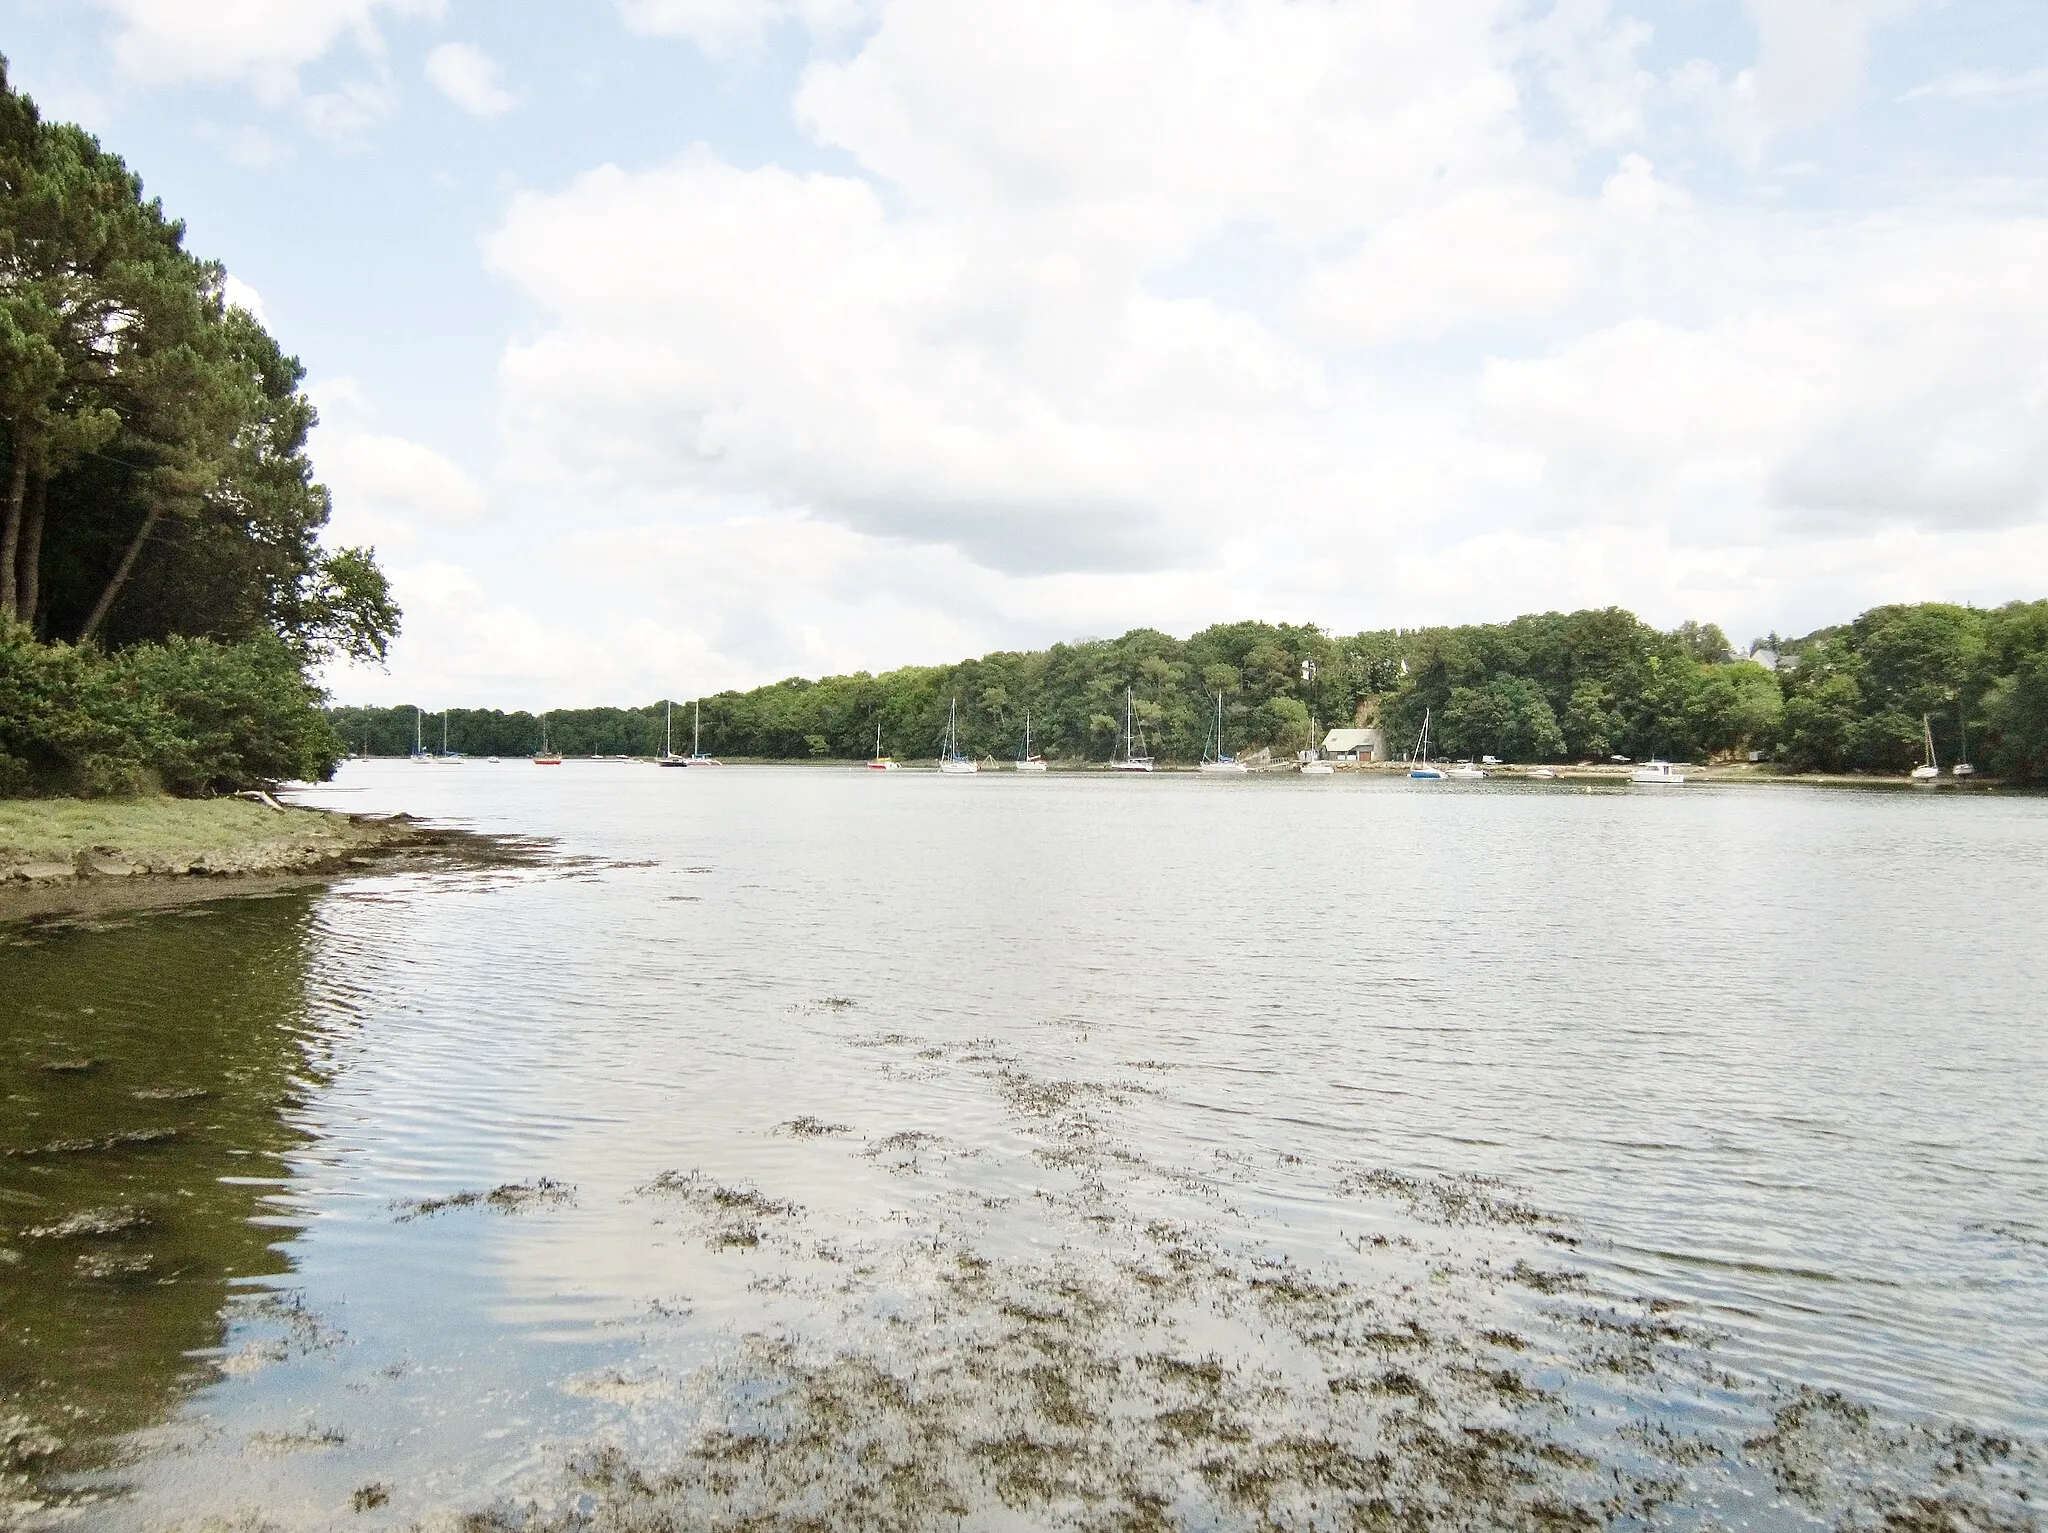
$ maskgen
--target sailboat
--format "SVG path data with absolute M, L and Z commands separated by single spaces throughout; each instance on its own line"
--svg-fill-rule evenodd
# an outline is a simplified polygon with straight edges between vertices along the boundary
M 1015 770 L 1022 772 L 1033 772 L 1042 773 L 1048 771 L 1047 764 L 1041 756 L 1032 753 L 1030 746 L 1030 717 L 1027 710 L 1024 720 L 1024 730 L 1023 753 L 1015 763 Z
M 545 766 L 558 766 L 562 764 L 562 758 L 558 751 L 551 750 L 547 742 L 546 721 L 547 716 L 545 712 L 540 716 L 541 740 L 539 752 L 532 758 L 535 764 Z
M 434 759 L 423 749 L 423 712 L 416 706 L 415 711 L 416 715 L 415 748 L 409 759 L 417 763 L 427 763 Z
M 722 766 L 722 762 L 704 753 L 701 748 L 701 701 L 693 701 L 693 718 L 692 753 L 687 762 L 691 766 Z
M 1142 754 L 1136 739 L 1133 697 L 1131 689 L 1127 687 L 1124 753 L 1122 758 L 1111 762 L 1112 769 L 1117 771 L 1149 773 L 1153 771 L 1153 761 L 1149 755 Z
M 875 755 L 866 763 L 868 769 L 879 771 L 893 771 L 899 769 L 899 764 L 891 757 L 884 754 L 882 750 L 882 723 L 878 716 L 876 727 Z
M 1220 688 L 1216 693 L 1216 717 L 1213 735 L 1214 751 L 1212 756 L 1209 743 L 1205 740 L 1204 753 L 1199 769 L 1203 773 L 1237 775 L 1245 775 L 1248 770 L 1245 765 L 1223 751 L 1223 731 L 1224 727 L 1223 694 Z
M 438 760 L 443 763 L 459 763 L 465 758 L 459 753 L 451 753 L 448 743 L 449 712 L 445 708 L 442 713 L 442 737 L 441 748 Z
M 656 763 L 662 768 L 683 768 L 689 765 L 688 759 L 674 754 L 672 747 L 672 700 L 665 700 L 664 750 Z
M 1309 733 L 1309 745 L 1299 755 L 1299 771 L 1304 775 L 1334 775 L 1334 766 L 1322 758 L 1320 749 L 1316 742 L 1320 738 L 1318 722 L 1311 714 Z
M 1959 758 L 1951 769 L 1952 775 L 1958 778 L 1966 778 L 1975 775 L 1975 768 L 1967 759 L 1967 726 L 1962 703 L 1958 702 L 1959 750 Z
M 1931 733 L 1931 723 L 1928 715 L 1923 713 L 1923 739 L 1924 759 L 1922 764 L 1912 769 L 1910 776 L 1917 781 L 1932 781 L 1939 776 L 1939 768 Z
M 949 721 L 943 755 L 939 757 L 938 768 L 941 773 L 949 775 L 964 775 L 978 773 L 980 764 L 959 752 L 957 733 L 957 697 L 949 704 Z
M 1428 747 L 1431 713 L 1426 706 L 1425 717 L 1411 761 L 1410 779 L 1441 782 L 1446 776 L 1445 772 L 1429 763 Z

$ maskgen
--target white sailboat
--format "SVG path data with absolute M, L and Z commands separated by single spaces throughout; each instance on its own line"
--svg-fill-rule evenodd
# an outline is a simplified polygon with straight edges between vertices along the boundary
M 1425 716 L 1411 760 L 1411 769 L 1408 775 L 1412 780 L 1443 781 L 1447 773 L 1429 763 L 1428 747 L 1431 717 L 1430 709 L 1426 707 Z
M 693 701 L 692 753 L 686 764 L 690 766 L 722 766 L 722 762 L 704 753 L 701 748 L 701 701 Z
M 656 764 L 665 768 L 683 768 L 689 765 L 688 759 L 674 754 L 672 747 L 672 700 L 665 700 L 664 749 Z
M 892 771 L 899 769 L 899 764 L 892 758 L 882 753 L 882 723 L 878 716 L 876 727 L 875 755 L 866 763 L 867 769 L 881 771 Z
M 1111 767 L 1115 771 L 1150 773 L 1154 768 L 1152 758 L 1147 754 L 1143 754 L 1136 739 L 1132 690 L 1127 687 L 1124 753 L 1121 759 L 1112 760 Z
M 1910 776 L 1917 781 L 1932 781 L 1938 777 L 1940 771 L 1931 734 L 1931 724 L 1928 715 L 1923 714 L 1923 739 L 1924 759 L 1922 764 L 1912 769 Z
M 442 712 L 442 734 L 441 749 L 437 760 L 444 764 L 459 763 L 466 759 L 461 753 L 452 752 L 449 748 L 448 734 L 449 722 L 449 711 L 445 708 Z
M 959 752 L 957 733 L 957 697 L 949 704 L 949 721 L 944 750 L 938 761 L 938 768 L 941 773 L 949 775 L 967 775 L 979 772 L 979 763 Z
M 427 763 L 433 760 L 432 756 L 425 752 L 423 746 L 423 711 L 416 706 L 415 711 L 416 717 L 415 748 L 410 758 L 414 763 Z
M 1959 758 L 1951 769 L 1952 775 L 1958 778 L 1966 778 L 1975 775 L 1975 767 L 1967 760 L 1967 726 L 1963 706 L 1959 700 L 1958 705 L 1959 746 Z
M 1022 753 L 1014 764 L 1014 769 L 1020 772 L 1042 773 L 1048 770 L 1047 764 L 1042 757 L 1033 753 L 1030 746 L 1030 717 L 1027 710 L 1024 720 L 1024 737 Z
M 1204 753 L 1199 768 L 1201 772 L 1211 774 L 1247 775 L 1247 767 L 1223 751 L 1223 731 L 1224 725 L 1223 694 L 1220 688 L 1216 693 L 1216 717 L 1213 734 L 1214 750 L 1212 755 L 1209 742 L 1205 740 Z
M 547 716 L 544 711 L 540 718 L 541 740 L 539 750 L 532 759 L 535 765 L 550 766 L 558 766 L 562 764 L 562 758 L 559 752 L 550 748 L 547 738 L 546 720 Z
M 1323 759 L 1318 742 L 1320 738 L 1319 726 L 1315 717 L 1311 715 L 1309 730 L 1309 745 L 1298 754 L 1299 771 L 1304 775 L 1334 775 L 1334 765 Z

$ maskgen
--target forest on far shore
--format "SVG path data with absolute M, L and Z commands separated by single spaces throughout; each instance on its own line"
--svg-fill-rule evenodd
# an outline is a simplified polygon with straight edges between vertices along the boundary
M 1330 636 L 1315 627 L 1244 622 L 1213 626 L 1183 640 L 1152 630 L 883 673 L 790 680 L 702 697 L 702 748 L 715 756 L 767 759 L 862 759 L 880 747 L 904 761 L 935 757 L 956 701 L 963 750 L 1002 759 L 1019 755 L 1028 713 L 1033 748 L 1056 762 L 1106 762 L 1119 747 L 1126 688 L 1147 746 L 1165 761 L 1197 761 L 1211 741 L 1218 691 L 1224 696 L 1224 749 L 1290 754 L 1331 728 L 1376 719 L 1396 756 L 1410 750 L 1428 709 L 1435 755 L 1537 762 L 1659 757 L 1682 761 L 1759 757 L 1802 771 L 1901 773 L 1920 760 L 1924 716 L 1945 766 L 1967 754 L 1983 771 L 2019 780 L 2048 781 L 2048 600 L 1981 609 L 1938 603 L 1889 605 L 1797 639 L 1762 638 L 1754 649 L 1777 656 L 1776 668 L 1735 652 L 1718 626 L 1689 623 L 1661 632 L 1620 608 L 1526 615 L 1504 623 Z M 546 714 L 547 743 L 568 755 L 657 753 L 663 745 L 663 701 L 635 707 L 552 710 Z M 352 752 L 404 756 L 414 747 L 416 717 L 428 751 L 440 749 L 443 714 L 408 705 L 332 709 L 329 718 Z M 536 714 L 452 708 L 446 714 L 448 748 L 471 755 L 525 755 L 542 743 Z M 676 749 L 689 751 L 691 712 L 676 699 Z

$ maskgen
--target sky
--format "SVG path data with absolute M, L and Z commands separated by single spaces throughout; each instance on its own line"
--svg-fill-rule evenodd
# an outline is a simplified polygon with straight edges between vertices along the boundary
M 336 502 L 330 542 L 374 544 L 407 617 L 387 666 L 332 670 L 337 701 L 516 708 L 617 704 L 1158 627 L 1177 634 L 1248 616 L 1354 632 L 1619 603 L 1660 626 L 1713 620 L 1737 639 L 1804 632 L 1881 602 L 2048 597 L 2048 6 L 2037 0 L 453 0 L 0 0 L 0 44 L 16 86 L 120 152 L 305 369 L 322 418 L 311 452 Z

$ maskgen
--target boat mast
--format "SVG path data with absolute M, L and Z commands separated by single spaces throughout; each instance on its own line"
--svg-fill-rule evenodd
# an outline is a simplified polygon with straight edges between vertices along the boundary
M 693 700 L 693 756 L 701 755 L 700 735 L 701 731 L 701 700 Z
M 665 725 L 663 758 L 672 757 L 672 700 L 665 700 Z

